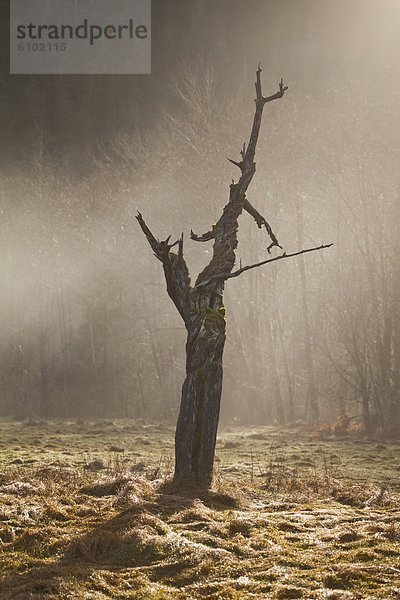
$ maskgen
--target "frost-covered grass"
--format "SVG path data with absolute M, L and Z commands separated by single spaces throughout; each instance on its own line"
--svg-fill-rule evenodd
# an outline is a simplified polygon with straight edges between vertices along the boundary
M 218 446 L 215 485 L 211 492 L 173 490 L 169 482 L 173 461 L 173 429 L 129 421 L 87 423 L 5 422 L 0 423 L 1 468 L 0 473 L 0 598 L 22 599 L 37 598 L 84 599 L 175 598 L 371 598 L 400 598 L 400 444 L 366 440 L 360 437 L 320 439 L 321 433 L 301 428 L 281 430 L 268 428 L 222 430 Z

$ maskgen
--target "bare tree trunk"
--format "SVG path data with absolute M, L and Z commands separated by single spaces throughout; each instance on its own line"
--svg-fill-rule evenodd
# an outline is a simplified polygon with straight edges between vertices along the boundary
M 276 331 L 275 333 L 272 319 L 271 318 L 265 327 L 265 331 L 267 344 L 270 350 L 270 357 L 269 355 L 272 387 L 269 391 L 273 397 L 273 403 L 276 422 L 282 425 L 286 422 L 282 395 L 281 390 L 281 385 L 277 362 L 277 354 Z M 270 305 L 272 308 L 272 312 L 274 312 L 273 302 L 270 300 Z M 273 285 L 271 280 L 270 284 Z
M 284 336 L 280 311 L 279 307 L 278 305 L 276 310 L 278 333 L 281 346 L 282 350 L 282 355 L 286 378 L 287 391 L 288 395 L 288 422 L 294 422 L 295 418 L 294 393 L 294 384 L 293 377 L 294 365 L 292 365 L 292 374 L 289 367 L 289 363 L 287 355 L 287 351 Z M 276 294 L 276 288 L 274 284 L 274 294 Z
M 63 360 L 62 363 L 63 381 L 62 404 L 62 414 L 65 418 L 69 416 L 69 397 L 68 380 L 69 358 L 68 337 L 66 324 L 64 300 L 63 293 L 59 284 L 57 285 L 58 314 L 60 327 L 61 347 Z
M 158 260 L 162 263 L 168 292 L 187 328 L 186 360 L 186 378 L 183 385 L 180 410 L 175 438 L 175 467 L 174 482 L 179 485 L 209 486 L 212 482 L 214 457 L 221 399 L 223 371 L 222 361 L 225 338 L 225 309 L 223 303 L 223 293 L 225 281 L 246 271 L 276 260 L 290 257 L 285 253 L 278 257 L 240 268 L 233 272 L 237 242 L 238 219 L 244 209 L 252 216 L 260 229 L 264 227 L 271 240 L 268 250 L 279 245 L 268 223 L 247 200 L 246 193 L 256 169 L 254 160 L 264 106 L 268 102 L 282 97 L 287 89 L 281 80 L 277 94 L 263 98 L 261 86 L 261 69 L 258 68 L 256 76 L 256 108 L 248 146 L 243 145 L 241 162 L 231 161 L 242 171 L 239 180 L 231 184 L 228 204 L 224 207 L 221 217 L 211 230 L 200 236 L 191 232 L 192 241 L 204 242 L 214 239 L 213 254 L 211 261 L 201 273 L 192 288 L 187 266 L 183 256 L 183 236 L 173 244 L 169 243 L 170 237 L 163 241 L 157 240 L 146 225 L 141 214 L 136 215 L 139 224 Z M 178 253 L 170 252 L 174 246 L 178 246 Z
M 108 410 L 112 415 L 112 411 L 117 412 L 120 406 L 120 400 L 118 375 L 117 371 L 116 362 L 115 350 L 114 333 L 112 315 L 110 311 L 109 288 L 109 283 L 106 278 L 104 286 L 104 299 L 105 321 L 105 347 L 107 350 L 107 364 L 108 362 L 111 373 L 111 379 L 110 383 L 106 382 L 105 390 L 109 391 L 110 389 L 112 400 L 112 408 L 110 412 L 110 402 L 109 398 L 106 398 L 107 405 L 106 414 Z
M 99 372 L 97 354 L 95 343 L 92 307 L 88 304 L 87 308 L 89 332 L 90 350 L 95 386 L 94 385 L 95 393 L 95 400 L 94 404 L 92 398 L 92 410 L 97 410 L 98 401 L 100 394 L 100 387 Z
M 307 398 L 311 420 L 318 423 L 320 416 L 320 408 L 318 398 L 315 374 L 311 331 L 308 308 L 308 304 L 305 266 L 304 257 L 300 256 L 299 262 L 300 270 L 301 291 L 302 299 L 302 308 L 304 324 L 305 338 L 305 345 L 306 361 L 308 377 L 308 398 Z M 297 223 L 298 242 L 301 247 L 303 241 L 303 208 L 298 198 L 296 201 Z
M 393 333 L 393 354 L 392 377 L 393 380 L 391 402 L 388 413 L 391 427 L 395 433 L 399 432 L 400 424 L 400 269 L 397 257 L 399 256 L 400 247 L 400 243 L 396 242 L 394 256 L 397 258 L 393 260 L 395 265 L 393 277 L 394 278 L 392 296 Z
M 40 372 L 40 407 L 39 411 L 41 416 L 45 417 L 49 417 L 51 412 L 50 404 L 49 389 L 48 363 L 47 348 L 47 343 L 46 336 L 42 330 L 39 335 L 39 350 Z
M 48 333 L 47 329 L 48 323 L 48 298 L 44 296 L 44 292 L 42 289 L 41 307 L 39 317 L 39 333 L 38 338 L 39 348 L 40 380 L 40 407 L 39 411 L 41 416 L 46 417 L 50 416 L 51 409 L 50 405 L 49 388 L 49 375 L 48 342 Z

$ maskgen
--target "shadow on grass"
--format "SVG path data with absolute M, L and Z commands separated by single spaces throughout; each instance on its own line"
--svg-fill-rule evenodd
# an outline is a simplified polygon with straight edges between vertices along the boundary
M 179 531 L 174 531 L 168 523 L 169 519 L 185 523 L 194 521 L 207 523 L 211 521 L 210 511 L 230 510 L 239 506 L 239 500 L 227 493 L 210 490 L 193 490 L 178 491 L 169 484 L 163 484 L 152 500 L 142 500 L 69 542 L 59 558 L 40 558 L 40 548 L 45 532 L 39 530 L 36 541 L 22 536 L 4 548 L 4 552 L 23 552 L 26 567 L 22 563 L 17 567 L 24 572 L 15 571 L 0 579 L 0 600 L 24 600 L 30 598 L 78 598 L 89 592 L 97 591 L 111 598 L 146 598 L 147 585 L 153 581 L 175 588 L 192 583 L 202 575 L 206 577 L 210 567 L 215 564 L 216 558 L 229 557 L 229 553 L 219 548 L 214 548 L 189 540 Z

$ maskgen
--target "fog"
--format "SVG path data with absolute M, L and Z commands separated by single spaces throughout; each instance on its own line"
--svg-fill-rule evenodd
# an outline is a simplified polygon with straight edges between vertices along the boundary
M 151 76 L 12 77 L 2 65 L 0 210 L 3 235 L 0 239 L 3 273 L 0 294 L 0 412 L 6 416 L 83 417 L 130 417 L 175 422 L 185 370 L 185 328 L 165 289 L 163 274 L 134 218 L 139 209 L 156 237 L 177 239 L 184 232 L 184 248 L 193 282 L 212 256 L 212 241 L 200 245 L 190 240 L 190 229 L 202 234 L 215 224 L 228 200 L 230 183 L 239 172 L 226 158 L 240 160 L 240 150 L 249 133 L 253 116 L 255 71 L 261 61 L 264 93 L 274 93 L 281 76 L 289 88 L 282 100 L 266 105 L 256 158 L 257 170 L 247 197 L 267 219 L 286 253 L 333 242 L 331 249 L 267 265 L 227 282 L 225 294 L 227 327 L 222 414 L 224 423 L 267 424 L 317 419 L 371 431 L 379 428 L 400 431 L 400 355 L 399 186 L 400 132 L 398 115 L 400 74 L 399 35 L 400 4 L 394 0 L 312 0 L 153 2 L 153 72 Z M 266 260 L 269 239 L 246 212 L 240 217 L 237 266 Z

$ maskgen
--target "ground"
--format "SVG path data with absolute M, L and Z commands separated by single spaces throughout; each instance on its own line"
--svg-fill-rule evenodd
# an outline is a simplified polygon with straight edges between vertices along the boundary
M 0 599 L 27 599 L 35 598 L 80 599 L 244 598 L 369 599 L 400 599 L 400 444 L 366 440 L 357 432 L 338 438 L 327 429 L 311 430 L 303 426 L 284 429 L 268 428 L 236 428 L 221 430 L 218 447 L 214 490 L 207 492 L 174 490 L 168 482 L 173 463 L 173 429 L 163 425 L 148 425 L 135 421 L 69 422 L 43 422 L 28 420 L 24 422 L 0 421 Z

